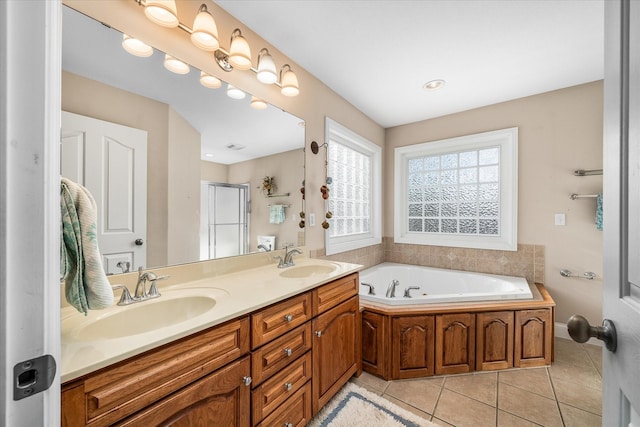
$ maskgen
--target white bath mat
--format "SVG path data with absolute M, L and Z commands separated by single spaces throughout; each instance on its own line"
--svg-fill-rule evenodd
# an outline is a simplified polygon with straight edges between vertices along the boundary
M 437 427 L 437 425 L 418 416 L 363 388 L 348 382 L 309 423 L 309 427 L 355 427 L 359 426 L 374 427 Z

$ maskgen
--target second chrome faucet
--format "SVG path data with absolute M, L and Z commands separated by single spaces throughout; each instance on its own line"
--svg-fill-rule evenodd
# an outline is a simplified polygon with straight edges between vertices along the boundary
M 288 246 L 284 247 L 285 252 L 284 257 L 278 256 L 274 256 L 274 259 L 279 259 L 278 268 L 284 268 L 294 266 L 293 257 L 294 254 L 301 254 L 303 253 L 300 249 L 296 248 L 289 250 Z

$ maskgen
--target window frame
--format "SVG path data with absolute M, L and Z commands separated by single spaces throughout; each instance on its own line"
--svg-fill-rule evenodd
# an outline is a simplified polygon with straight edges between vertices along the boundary
M 394 157 L 394 243 L 400 243 L 514 251 L 517 251 L 518 195 L 518 127 L 499 130 L 451 138 L 395 148 Z M 500 228 L 498 236 L 412 232 L 408 232 L 408 160 L 415 158 L 461 152 L 467 150 L 478 150 L 491 147 L 500 147 Z
M 381 204 L 382 194 L 382 148 L 328 117 L 325 117 L 325 141 L 329 144 L 334 141 L 370 157 L 371 161 L 370 174 L 370 219 L 370 232 L 334 237 L 330 236 L 331 228 L 325 230 L 325 255 L 331 255 L 374 245 L 382 243 L 382 217 L 382 208 Z M 329 202 L 328 199 L 324 205 L 328 211 Z M 331 218 L 330 223 L 333 226 Z

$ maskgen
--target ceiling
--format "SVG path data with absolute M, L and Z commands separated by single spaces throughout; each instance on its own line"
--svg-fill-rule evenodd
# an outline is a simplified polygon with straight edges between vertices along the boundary
M 218 4 L 383 127 L 391 127 L 602 79 L 604 47 L 604 0 L 380 0 L 306 1 L 272 0 L 218 0 Z M 435 91 L 426 91 L 421 86 L 432 79 L 445 79 L 447 85 Z M 300 87 L 303 92 L 305 81 L 300 80 Z

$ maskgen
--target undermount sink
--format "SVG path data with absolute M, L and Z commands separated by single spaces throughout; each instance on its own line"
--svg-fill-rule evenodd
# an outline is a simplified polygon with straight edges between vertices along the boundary
M 169 293 L 168 297 L 162 296 L 158 298 L 119 307 L 115 306 L 107 312 L 101 314 L 94 319 L 87 319 L 70 332 L 71 337 L 80 341 L 91 341 L 109 339 L 116 339 L 145 333 L 184 322 L 206 313 L 215 307 L 217 300 L 215 296 L 194 294 L 182 295 L 176 292 Z
M 281 277 L 290 278 L 305 278 L 317 275 L 327 274 L 331 273 L 336 270 L 337 267 L 333 265 L 326 265 L 306 265 L 290 267 L 281 272 L 280 275 Z

